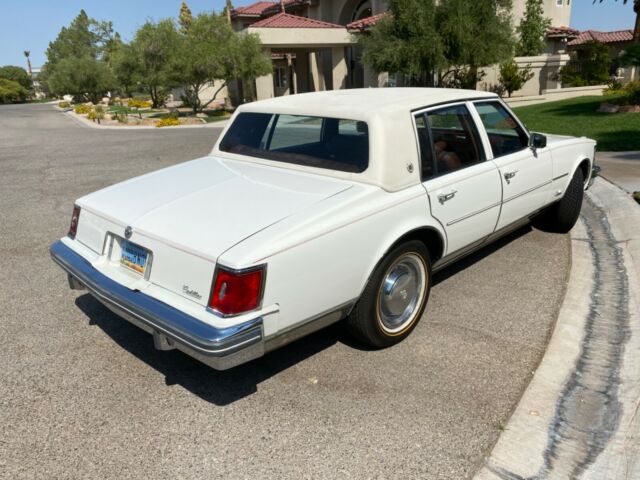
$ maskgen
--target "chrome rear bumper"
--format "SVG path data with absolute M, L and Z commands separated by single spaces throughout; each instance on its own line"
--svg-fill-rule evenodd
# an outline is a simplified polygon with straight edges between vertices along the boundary
M 68 273 L 71 288 L 85 287 L 94 297 L 115 313 L 140 328 L 152 334 L 156 348 L 163 350 L 178 349 L 213 368 L 220 370 L 228 369 L 264 355 L 265 349 L 263 321 L 261 316 L 236 326 L 225 328 L 217 328 L 203 322 L 143 293 L 131 290 L 116 282 L 99 272 L 87 261 L 64 244 L 59 241 L 50 246 L 51 258 Z

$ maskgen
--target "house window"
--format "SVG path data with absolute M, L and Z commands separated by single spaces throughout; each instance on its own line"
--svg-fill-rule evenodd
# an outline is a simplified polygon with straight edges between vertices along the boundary
M 288 82 L 287 76 L 287 72 L 285 67 L 276 67 L 275 72 L 275 87 L 280 88 L 287 88 Z
M 556 0 L 556 5 L 559 6 L 563 6 L 564 0 Z
M 354 21 L 366 18 L 372 16 L 372 8 L 370 0 L 364 0 L 358 4 L 353 13 L 351 21 Z

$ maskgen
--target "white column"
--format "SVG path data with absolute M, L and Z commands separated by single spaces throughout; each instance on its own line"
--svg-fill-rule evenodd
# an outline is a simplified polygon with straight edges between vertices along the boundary
M 309 52 L 309 64 L 311 76 L 313 84 L 313 91 L 322 91 L 326 90 L 323 72 L 321 62 L 321 55 L 318 54 L 318 52 Z
M 272 98 L 275 96 L 274 89 L 273 75 L 274 74 L 270 73 L 266 75 L 256 78 L 255 82 L 256 86 L 256 96 L 257 100 Z M 265 51 L 267 55 L 270 55 L 271 49 L 266 49 Z
M 346 88 L 346 82 L 348 71 L 345 55 L 345 47 L 334 47 L 331 49 L 332 67 L 333 90 Z

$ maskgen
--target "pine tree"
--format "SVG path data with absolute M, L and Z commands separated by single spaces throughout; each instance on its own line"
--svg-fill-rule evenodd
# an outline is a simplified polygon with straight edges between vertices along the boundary
M 520 56 L 535 56 L 541 54 L 544 50 L 546 46 L 545 38 L 547 30 L 551 23 L 550 19 L 544 17 L 544 8 L 542 0 L 527 0 L 526 5 L 525 13 L 517 29 L 519 40 L 516 50 L 516 54 Z
M 193 19 L 191 10 L 184 0 L 181 4 L 179 16 L 179 21 L 180 29 L 181 33 L 185 34 L 188 30 L 191 25 Z

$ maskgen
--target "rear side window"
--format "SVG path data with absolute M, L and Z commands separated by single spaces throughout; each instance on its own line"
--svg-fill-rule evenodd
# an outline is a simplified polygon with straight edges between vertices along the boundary
M 479 135 L 469 111 L 465 105 L 455 105 L 431 111 L 417 115 L 415 119 L 421 158 L 422 179 L 425 180 L 461 169 L 481 162 L 485 160 L 484 152 L 481 146 Z
M 492 149 L 495 158 L 518 151 L 528 147 L 529 138 L 524 130 L 501 104 L 496 102 L 483 102 L 474 104 L 486 130 Z
M 354 173 L 361 173 L 368 167 L 369 151 L 369 135 L 367 123 L 360 121 L 336 118 L 247 112 L 239 114 L 220 143 L 220 150 L 269 160 Z

